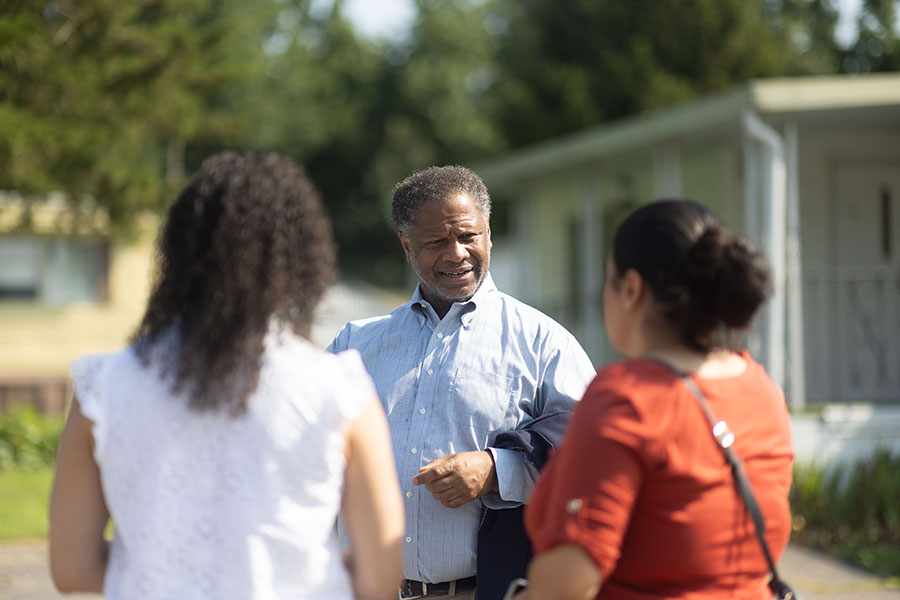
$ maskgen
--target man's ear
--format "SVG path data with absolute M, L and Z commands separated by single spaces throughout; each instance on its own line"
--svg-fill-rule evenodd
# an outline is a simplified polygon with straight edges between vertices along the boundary
M 403 247 L 407 262 L 411 264 L 411 255 L 410 251 L 409 242 L 405 237 L 402 232 L 398 232 L 398 236 L 401 242 L 402 247 Z
M 492 244 L 491 233 L 490 225 L 488 222 L 487 226 L 486 233 L 488 240 L 488 248 L 490 249 L 492 248 Z

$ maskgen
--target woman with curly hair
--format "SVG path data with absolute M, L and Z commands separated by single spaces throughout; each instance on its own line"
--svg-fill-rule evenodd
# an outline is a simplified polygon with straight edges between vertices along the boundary
M 402 508 L 386 423 L 372 384 L 357 353 L 327 354 L 307 341 L 315 306 L 335 275 L 335 255 L 330 222 L 303 168 L 279 154 L 225 152 L 208 159 L 169 210 L 158 241 L 157 273 L 146 311 L 129 347 L 117 353 L 82 357 L 71 366 L 75 397 L 60 443 L 50 509 L 50 570 L 56 586 L 63 592 L 104 592 L 106 599 L 129 598 L 394 598 L 401 570 Z M 341 555 L 333 528 L 340 512 L 352 542 L 346 560 Z M 109 543 L 103 533 L 111 515 L 116 532 Z
M 626 600 L 660 599 L 773 598 L 767 584 L 769 566 L 728 461 L 713 435 L 710 416 L 728 423 L 734 439 L 723 439 L 742 462 L 766 525 L 765 541 L 775 562 L 785 547 L 790 533 L 789 497 L 792 451 L 788 413 L 781 390 L 745 350 L 731 350 L 736 333 L 746 328 L 771 291 L 771 273 L 763 256 L 746 239 L 732 234 L 707 207 L 685 200 L 665 200 L 643 206 L 628 216 L 615 233 L 603 291 L 604 323 L 612 345 L 627 358 L 600 369 L 576 409 L 563 442 L 538 479 L 526 510 L 526 527 L 537 554 L 528 568 L 529 586 L 517 600 L 609 599 Z

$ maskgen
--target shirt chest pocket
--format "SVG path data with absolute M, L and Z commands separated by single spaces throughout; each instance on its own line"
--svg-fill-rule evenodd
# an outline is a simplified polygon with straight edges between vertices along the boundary
M 453 382 L 453 397 L 454 407 L 452 411 L 453 420 L 460 425 L 469 427 L 478 439 L 491 441 L 500 432 L 514 429 L 519 422 L 518 397 L 514 379 L 507 375 L 460 368 L 455 374 Z

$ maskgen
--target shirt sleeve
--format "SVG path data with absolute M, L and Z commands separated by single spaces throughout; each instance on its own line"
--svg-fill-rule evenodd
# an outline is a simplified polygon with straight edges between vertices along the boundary
M 498 480 L 499 493 L 490 493 L 483 498 L 484 504 L 491 509 L 498 509 L 513 508 L 525 503 L 533 487 L 535 474 L 529 470 L 523 453 L 515 450 L 496 448 L 487 448 L 492 455 Z
M 340 392 L 338 406 L 343 424 L 348 423 L 357 417 L 369 401 L 377 395 L 373 381 L 364 366 L 359 352 L 353 349 L 336 353 L 339 366 L 337 379 L 334 383 Z
M 607 577 L 613 570 L 619 558 L 622 541 L 646 470 L 647 443 L 639 412 L 627 396 L 608 390 L 598 390 L 596 394 L 589 388 L 584 400 L 576 408 L 564 441 L 557 453 L 551 459 L 538 481 L 530 504 L 526 509 L 527 530 L 537 553 L 544 552 L 562 544 L 570 543 L 583 548 L 594 560 L 603 577 Z
M 103 393 L 103 370 L 109 359 L 108 355 L 92 355 L 82 357 L 70 363 L 70 373 L 73 385 L 74 395 L 78 402 L 81 413 L 92 422 L 92 432 L 94 439 L 94 455 L 95 459 L 102 455 L 105 444 L 107 422 L 105 401 Z
M 534 417 L 550 412 L 562 410 L 574 410 L 575 405 L 583 396 L 588 386 L 596 375 L 596 371 L 587 355 L 576 339 L 566 332 L 563 339 L 556 343 L 551 338 L 546 355 L 542 358 L 541 371 L 541 381 L 536 400 Z
M 331 353 L 336 354 L 349 348 L 349 332 L 350 326 L 348 322 L 336 335 L 328 346 L 327 345 L 326 351 Z
M 580 345 L 571 335 L 566 334 L 564 344 L 554 344 L 552 338 L 548 341 L 549 352 L 540 365 L 542 376 L 537 398 L 534 406 L 536 412 L 531 417 L 560 410 L 573 410 L 576 404 L 580 400 L 589 384 L 597 373 L 589 358 Z M 511 508 L 525 503 L 532 491 L 537 473 L 528 468 L 523 453 L 512 450 L 489 448 L 494 460 L 498 480 L 499 494 L 490 494 L 484 498 L 485 505 L 492 509 Z

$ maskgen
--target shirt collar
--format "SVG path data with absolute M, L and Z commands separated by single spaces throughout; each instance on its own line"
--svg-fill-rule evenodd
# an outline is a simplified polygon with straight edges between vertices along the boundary
M 480 306 L 486 305 L 490 299 L 498 290 L 494 282 L 490 273 L 486 273 L 481 285 L 472 298 L 463 302 L 454 302 L 447 314 L 459 312 L 464 325 L 467 325 L 471 318 L 470 314 Z M 409 305 L 412 310 L 421 314 L 426 315 L 434 312 L 428 301 L 423 298 L 421 290 L 420 282 L 416 287 Z

